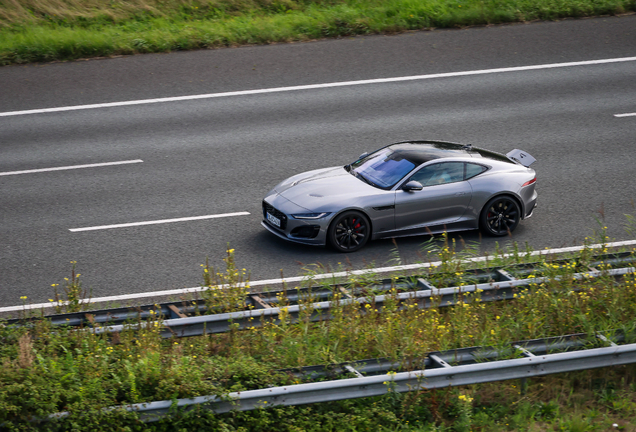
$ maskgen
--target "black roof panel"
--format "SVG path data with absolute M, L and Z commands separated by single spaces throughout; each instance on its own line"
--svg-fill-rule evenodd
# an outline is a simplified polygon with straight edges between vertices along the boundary
M 451 157 L 481 157 L 514 164 L 515 162 L 510 160 L 507 156 L 491 151 L 455 143 L 432 141 L 412 141 L 398 143 L 388 146 L 392 150 L 401 158 L 409 160 L 417 166 L 435 159 Z
M 471 155 L 463 145 L 453 143 L 422 141 L 416 141 L 412 142 L 404 142 L 391 145 L 388 147 L 402 158 L 409 160 L 417 166 L 435 159 L 450 157 L 465 157 Z

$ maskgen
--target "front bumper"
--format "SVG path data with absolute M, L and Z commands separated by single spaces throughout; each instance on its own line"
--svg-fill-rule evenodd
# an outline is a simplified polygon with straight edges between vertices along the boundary
M 262 226 L 275 235 L 286 240 L 298 243 L 310 245 L 326 245 L 327 232 L 332 215 L 319 219 L 311 220 L 299 219 L 293 218 L 292 214 L 308 213 L 307 209 L 298 206 L 274 192 L 263 200 L 263 215 Z M 267 218 L 268 213 L 272 214 L 276 219 L 280 220 L 280 226 L 277 226 Z

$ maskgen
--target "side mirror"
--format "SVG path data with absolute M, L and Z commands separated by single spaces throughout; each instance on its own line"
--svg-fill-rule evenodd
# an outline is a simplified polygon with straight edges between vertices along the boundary
M 359 157 L 358 160 L 362 159 L 369 155 L 369 153 L 367 152 L 362 153 Z
M 402 190 L 406 191 L 407 192 L 419 191 L 423 189 L 423 185 L 419 182 L 413 180 L 406 183 L 406 184 L 402 186 Z

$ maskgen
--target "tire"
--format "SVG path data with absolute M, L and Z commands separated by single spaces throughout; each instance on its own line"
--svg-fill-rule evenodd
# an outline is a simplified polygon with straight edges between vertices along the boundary
M 480 227 L 489 234 L 495 236 L 504 236 L 510 234 L 517 226 L 520 221 L 521 213 L 519 206 L 514 198 L 507 196 L 499 196 L 490 200 L 483 208 L 480 217 Z
M 356 211 L 346 211 L 335 218 L 331 224 L 328 231 L 328 240 L 332 247 L 341 252 L 353 252 L 362 248 L 368 240 L 371 234 L 371 228 L 368 218 L 360 212 Z

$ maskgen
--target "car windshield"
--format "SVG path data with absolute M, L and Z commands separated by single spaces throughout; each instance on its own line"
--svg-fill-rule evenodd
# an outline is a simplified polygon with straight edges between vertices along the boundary
M 416 167 L 415 164 L 404 158 L 398 153 L 389 148 L 386 148 L 363 158 L 355 162 L 351 166 L 351 173 L 374 186 L 384 189 L 389 189 Z

